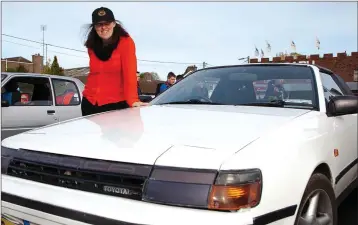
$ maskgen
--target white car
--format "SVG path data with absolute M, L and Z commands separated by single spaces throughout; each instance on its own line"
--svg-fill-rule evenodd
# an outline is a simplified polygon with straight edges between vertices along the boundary
M 55 123 L 82 116 L 81 107 L 82 93 L 85 85 L 78 79 L 69 77 L 44 74 L 28 73 L 1 73 L 2 98 L 1 105 L 1 139 L 39 127 Z
M 307 64 L 279 64 L 271 63 L 216 67 L 196 71 L 153 100 L 149 106 L 109 112 L 93 115 L 19 134 L 2 141 L 2 212 L 4 217 L 30 221 L 36 224 L 134 224 L 159 225 L 186 224 L 265 225 L 337 225 L 337 205 L 357 183 L 357 124 L 358 98 L 354 96 L 341 78 L 327 69 Z M 263 81 L 270 83 L 263 98 L 258 98 L 253 83 Z M 205 84 L 211 80 L 218 80 L 209 98 Z M 295 82 L 303 84 L 302 90 L 295 88 L 292 93 L 284 89 L 287 82 L 292 87 Z

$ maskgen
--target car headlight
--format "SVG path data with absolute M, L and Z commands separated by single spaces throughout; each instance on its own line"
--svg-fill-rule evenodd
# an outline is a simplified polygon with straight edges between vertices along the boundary
M 214 185 L 213 185 L 209 196 L 208 205 L 209 209 L 226 210 L 238 210 L 242 208 L 251 208 L 257 206 L 259 203 L 261 198 L 262 184 L 262 175 L 260 170 L 256 169 L 250 169 L 252 170 L 228 171 L 220 171 Z
M 257 169 L 233 171 L 219 171 L 219 173 L 215 170 L 194 170 L 175 168 L 155 167 L 145 185 L 143 193 L 143 200 L 149 202 L 173 205 L 218 210 L 230 211 L 253 207 L 259 204 L 261 196 L 262 184 L 262 178 L 261 171 Z

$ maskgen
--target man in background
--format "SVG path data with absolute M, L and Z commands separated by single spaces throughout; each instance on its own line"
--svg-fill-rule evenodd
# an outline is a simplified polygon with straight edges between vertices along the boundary
M 139 82 L 140 78 L 140 73 L 141 72 L 137 71 L 137 89 L 138 95 L 142 95 L 142 92 L 141 91 Z
M 176 80 L 176 76 L 173 72 L 169 72 L 167 76 L 167 81 L 165 83 L 161 84 L 159 91 L 159 93 L 162 93 L 175 84 Z
M 176 79 L 176 83 L 177 82 L 181 81 L 184 77 L 183 75 L 177 75 Z

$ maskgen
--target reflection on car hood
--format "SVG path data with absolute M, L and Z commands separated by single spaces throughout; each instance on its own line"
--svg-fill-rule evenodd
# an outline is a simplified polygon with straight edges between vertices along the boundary
M 42 128 L 14 136 L 4 140 L 2 145 L 13 148 L 22 148 L 47 152 L 93 158 L 148 164 L 153 164 L 157 161 L 163 164 L 174 164 L 178 166 L 186 166 L 199 157 L 203 158 L 195 166 L 208 167 L 212 165 L 217 167 L 223 160 L 243 147 L 266 133 L 270 132 L 296 117 L 310 111 L 309 110 L 242 106 L 185 105 L 165 105 L 161 106 L 153 106 L 109 112 L 81 118 Z

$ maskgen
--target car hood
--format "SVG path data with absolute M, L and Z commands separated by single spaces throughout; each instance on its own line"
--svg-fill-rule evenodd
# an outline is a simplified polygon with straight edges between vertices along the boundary
M 90 158 L 119 161 L 133 163 L 198 168 L 218 168 L 225 159 L 266 133 L 271 132 L 291 120 L 310 111 L 306 110 L 268 107 L 234 106 L 192 105 L 164 105 L 160 106 L 152 106 L 115 111 L 79 118 L 16 135 L 3 140 L 3 146 L 16 149 L 20 148 L 32 150 Z

